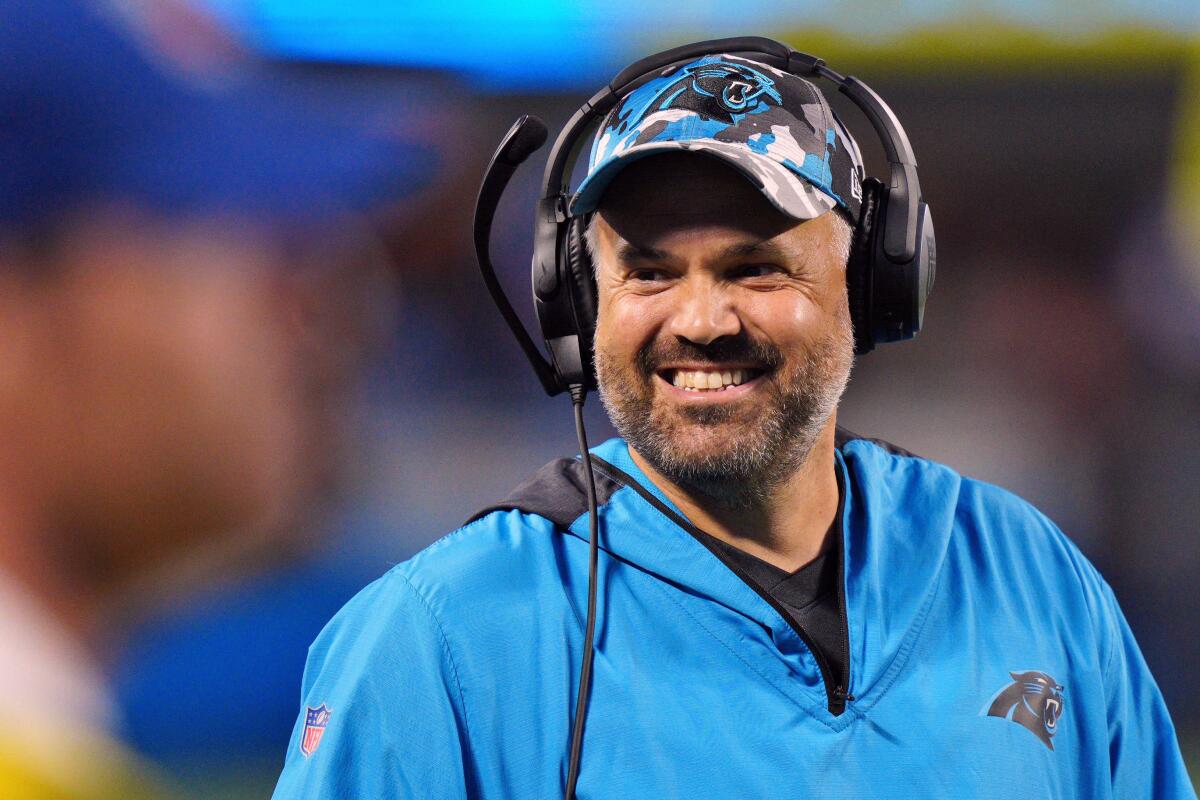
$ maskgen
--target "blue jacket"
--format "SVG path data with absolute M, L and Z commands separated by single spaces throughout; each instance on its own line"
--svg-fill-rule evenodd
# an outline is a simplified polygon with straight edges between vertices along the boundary
M 597 648 L 578 790 L 581 798 L 846 798 L 877 797 L 1031 798 L 1194 798 L 1163 701 L 1108 585 L 1066 537 L 1040 513 L 1013 495 L 924 459 L 894 453 L 866 439 L 841 441 L 835 458 L 843 493 L 844 595 L 850 654 L 849 700 L 839 708 L 804 640 L 772 605 L 687 531 L 688 522 L 634 464 L 623 441 L 614 439 L 598 447 L 602 499 Z M 303 681 L 301 712 L 274 798 L 551 798 L 561 796 L 583 639 L 588 557 L 588 519 L 573 471 L 559 469 L 559 501 L 545 516 L 514 509 L 493 511 L 446 536 L 367 587 L 334 618 L 312 646 Z M 543 495 L 555 485 L 553 470 L 534 481 Z

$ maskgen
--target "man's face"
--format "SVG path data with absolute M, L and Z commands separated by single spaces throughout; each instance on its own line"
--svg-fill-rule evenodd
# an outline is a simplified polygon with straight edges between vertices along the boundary
M 19 455 L 29 484 L 42 494 L 47 526 L 62 533 L 75 558 L 92 570 L 96 581 L 146 577 L 159 567 L 237 543 L 239 561 L 273 555 L 285 548 L 249 552 L 259 533 L 290 522 L 293 509 L 309 497 L 333 443 L 324 432 L 336 412 L 332 384 L 346 380 L 333 365 L 350 330 L 325 331 L 336 319 L 307 320 L 306 288 L 273 234 L 210 222 L 167 223 L 114 212 L 71 227 L 58 243 L 52 260 L 26 281 L 11 280 L 0 321 L 23 319 L 25 349 L 5 359 L 7 381 L 0 385 L 0 404 L 8 417 L 0 432 L 0 464 Z M 326 286 L 321 306 L 337 307 L 348 295 Z
M 601 396 L 616 426 L 637 453 L 671 480 L 733 506 L 751 504 L 799 468 L 829 421 L 847 381 L 853 357 L 853 340 L 846 299 L 845 267 L 848 227 L 834 212 L 802 223 L 780 214 L 749 181 L 718 161 L 689 153 L 653 156 L 628 166 L 608 189 L 594 224 L 599 305 L 595 352 Z

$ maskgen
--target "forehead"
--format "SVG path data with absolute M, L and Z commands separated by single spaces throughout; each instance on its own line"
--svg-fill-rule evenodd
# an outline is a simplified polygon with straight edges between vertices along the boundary
M 630 164 L 610 184 L 598 208 L 602 218 L 621 238 L 635 244 L 645 244 L 669 235 L 701 229 L 719 229 L 757 241 L 769 240 L 797 228 L 801 223 L 779 211 L 750 180 L 726 163 L 700 153 L 669 153 L 651 156 Z

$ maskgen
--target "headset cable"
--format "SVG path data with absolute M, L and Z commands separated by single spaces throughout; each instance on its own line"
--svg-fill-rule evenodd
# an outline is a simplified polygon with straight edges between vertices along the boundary
M 583 418 L 583 408 L 587 390 L 581 385 L 572 385 L 569 389 L 573 405 L 577 437 L 586 478 L 589 516 L 589 565 L 587 615 L 585 629 L 585 646 L 579 675 L 577 704 L 571 735 L 567 777 L 564 795 L 565 800 L 574 800 L 580 760 L 584 726 L 589 701 L 592 666 L 595 646 L 594 639 L 597 600 L 598 544 L 599 531 L 597 498 L 594 477 Z

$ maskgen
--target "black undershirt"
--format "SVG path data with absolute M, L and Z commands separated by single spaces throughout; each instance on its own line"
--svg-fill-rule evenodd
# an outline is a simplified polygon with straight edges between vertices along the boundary
M 830 535 L 830 546 L 809 563 L 790 573 L 709 534 L 701 532 L 711 545 L 786 609 L 793 624 L 803 630 L 829 666 L 836 685 L 845 687 L 848 668 L 843 651 L 843 615 L 838 596 L 842 543 L 839 535 Z M 836 526 L 831 534 L 839 533 Z

